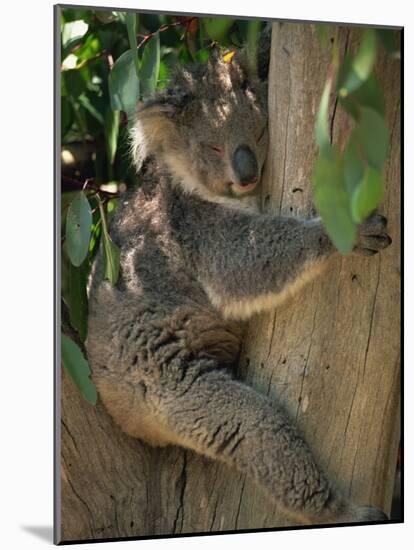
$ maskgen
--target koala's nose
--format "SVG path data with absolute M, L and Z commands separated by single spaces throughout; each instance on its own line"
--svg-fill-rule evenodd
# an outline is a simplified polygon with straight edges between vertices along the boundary
M 232 162 L 233 168 L 240 184 L 245 185 L 251 184 L 256 182 L 258 177 L 258 164 L 255 156 L 252 150 L 246 145 L 241 145 L 234 151 Z

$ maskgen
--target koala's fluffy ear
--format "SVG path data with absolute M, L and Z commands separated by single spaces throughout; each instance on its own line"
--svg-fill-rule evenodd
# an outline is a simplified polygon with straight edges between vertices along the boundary
M 151 155 L 160 155 L 169 144 L 177 143 L 179 136 L 178 126 L 179 122 L 179 117 L 185 104 L 187 104 L 189 99 L 187 94 L 176 92 L 170 88 L 161 92 L 154 98 L 142 104 L 139 108 L 130 134 L 131 140 L 131 152 L 133 161 L 138 172 L 139 171 L 145 158 Z

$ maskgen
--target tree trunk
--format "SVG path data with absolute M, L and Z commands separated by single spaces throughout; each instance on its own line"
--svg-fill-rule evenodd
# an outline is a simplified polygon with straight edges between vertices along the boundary
M 389 219 L 389 232 L 393 239 L 392 247 L 374 257 L 340 257 L 331 262 L 329 269 L 287 304 L 250 324 L 241 359 L 243 374 L 251 384 L 281 402 L 299 426 L 318 461 L 333 480 L 356 502 L 376 505 L 390 513 L 399 441 L 400 355 L 400 63 L 380 49 L 376 75 L 385 94 L 387 120 L 391 133 L 391 146 L 385 170 L 385 197 L 380 209 Z M 275 24 L 273 33 L 269 104 L 270 116 L 271 146 L 262 198 L 263 208 L 286 214 L 313 215 L 311 178 L 317 152 L 313 137 L 315 117 L 332 53 L 327 47 L 319 48 L 314 25 Z M 332 100 L 330 129 L 333 142 L 341 145 L 350 130 L 348 118 Z M 341 55 L 347 50 L 355 51 L 361 35 L 361 30 L 336 27 Z M 260 494 L 250 486 L 244 497 L 258 509 Z M 274 525 L 291 525 L 292 521 L 275 512 L 272 519 Z
M 303 433 L 320 463 L 341 488 L 357 502 L 375 504 L 389 513 L 399 438 L 400 270 L 400 64 L 381 51 L 378 67 L 380 83 L 385 92 L 387 118 L 391 132 L 390 156 L 385 168 L 386 191 L 382 211 L 388 218 L 393 245 L 373 258 L 350 257 L 333 260 L 327 272 L 295 298 L 270 314 L 257 317 L 248 330 L 240 362 L 240 375 L 256 388 L 282 402 Z M 246 529 L 268 528 L 294 524 L 281 515 L 261 489 L 244 476 L 222 465 L 180 448 L 154 449 L 123 434 L 107 414 L 101 403 L 94 407 L 84 402 L 64 373 L 62 377 L 61 478 L 61 531 L 59 541 Z M 270 84 L 270 122 L 271 144 L 262 197 L 263 209 L 307 216 L 313 213 L 310 180 L 317 152 L 314 142 L 314 120 L 332 53 L 318 46 L 314 25 L 275 23 L 273 33 Z M 340 142 L 347 130 L 347 121 L 333 104 L 331 129 L 334 142 Z M 357 44 L 360 31 L 336 27 L 341 53 Z

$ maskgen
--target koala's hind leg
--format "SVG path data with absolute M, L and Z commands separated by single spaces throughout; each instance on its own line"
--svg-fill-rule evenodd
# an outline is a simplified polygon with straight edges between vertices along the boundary
M 269 399 L 248 386 L 232 378 L 228 370 L 220 369 L 212 360 L 210 368 L 200 368 L 194 363 L 187 369 L 183 380 L 177 385 L 164 385 L 165 390 L 157 394 L 157 419 L 168 433 L 174 434 L 172 441 L 215 459 L 222 461 L 255 479 L 285 511 L 305 523 L 339 523 L 365 521 L 380 521 L 386 519 L 385 515 L 374 507 L 353 505 L 339 495 L 332 487 L 313 459 L 310 451 L 287 418 L 286 414 Z

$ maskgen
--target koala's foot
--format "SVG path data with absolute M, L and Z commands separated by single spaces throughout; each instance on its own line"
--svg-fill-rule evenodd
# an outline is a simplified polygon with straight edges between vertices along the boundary
M 331 490 L 330 498 L 326 501 L 323 508 L 311 519 L 311 523 L 320 525 L 327 524 L 341 524 L 365 522 L 384 522 L 390 520 L 383 511 L 376 507 L 371 505 L 362 505 L 351 502 L 335 490 Z
M 381 522 L 389 520 L 388 516 L 381 510 L 375 506 L 365 505 L 361 505 L 351 504 L 348 508 L 333 521 L 336 523 L 369 522 Z
M 390 245 L 392 241 L 391 237 L 386 233 L 387 225 L 387 219 L 383 216 L 379 214 L 373 214 L 358 227 L 358 240 L 354 250 L 357 253 L 362 255 L 369 256 L 376 254 L 381 250 L 384 249 Z

